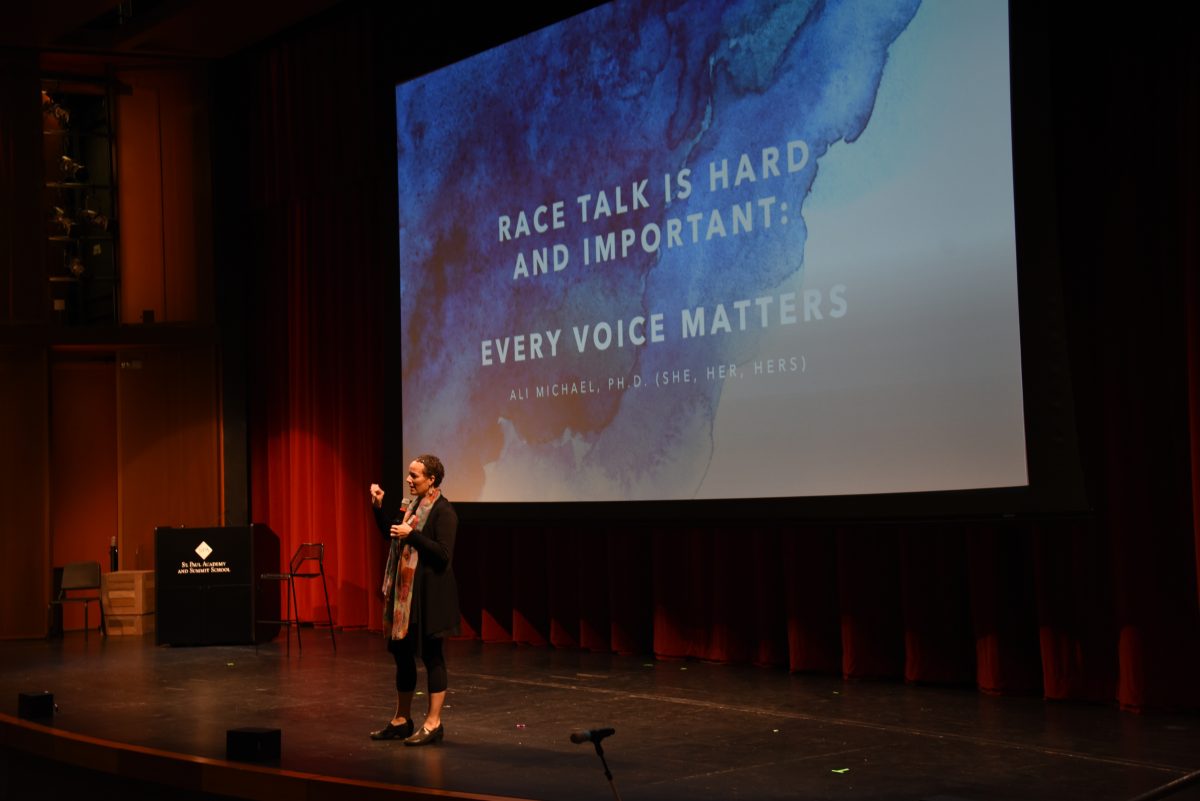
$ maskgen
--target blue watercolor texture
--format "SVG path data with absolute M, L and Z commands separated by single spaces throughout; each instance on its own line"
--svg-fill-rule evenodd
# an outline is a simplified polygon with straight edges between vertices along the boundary
M 763 308 L 752 300 L 766 296 L 766 314 L 778 314 L 772 288 L 803 271 L 807 232 L 802 208 L 830 145 L 854 142 L 867 127 L 891 46 L 918 10 L 919 0 L 668 2 L 622 0 L 396 88 L 405 451 L 437 451 L 448 466 L 454 500 L 539 500 L 691 497 L 712 464 L 711 430 L 722 386 L 699 375 L 706 365 L 737 364 L 755 357 Z M 562 227 L 504 240 L 499 219 L 507 215 L 511 234 L 519 215 L 562 202 Z M 628 342 L 628 320 L 661 314 L 662 341 Z M 537 251 L 553 261 L 555 244 L 568 260 L 562 271 L 527 276 Z M 684 310 L 694 318 L 704 308 L 703 332 L 684 337 Z M 612 328 L 612 341 L 601 351 L 594 336 L 600 322 Z M 686 169 L 692 192 L 680 199 L 679 174 Z M 615 255 L 601 259 L 597 253 L 611 233 Z M 541 335 L 541 358 L 531 358 L 531 334 Z M 719 303 L 730 319 L 728 327 L 714 321 Z M 514 361 L 517 336 L 523 336 L 524 361 Z M 636 238 L 626 253 L 620 247 L 626 229 Z M 574 334 L 588 330 L 581 353 Z M 617 192 L 628 210 L 617 213 Z M 548 341 L 559 331 L 553 355 Z

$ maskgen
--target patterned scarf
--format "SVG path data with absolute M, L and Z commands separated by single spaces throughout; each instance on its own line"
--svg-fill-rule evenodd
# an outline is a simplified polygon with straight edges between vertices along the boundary
M 419 552 L 404 540 L 394 537 L 390 541 L 389 554 L 382 589 L 384 597 L 383 618 L 384 631 L 389 633 L 390 638 L 396 640 L 404 639 L 408 631 L 415 573 Z M 442 493 L 436 487 L 430 489 L 421 499 L 415 511 L 406 513 L 402 522 L 408 523 L 416 531 L 422 530 L 428 518 L 431 508 Z

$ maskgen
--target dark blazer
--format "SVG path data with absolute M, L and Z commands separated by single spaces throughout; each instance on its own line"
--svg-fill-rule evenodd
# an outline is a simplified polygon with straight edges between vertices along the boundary
M 442 495 L 434 504 L 423 528 L 410 534 L 406 541 L 418 551 L 417 570 L 414 579 L 414 613 L 420 635 L 424 637 L 444 637 L 458 634 L 460 619 L 457 585 L 452 564 L 458 521 L 457 515 L 451 503 Z M 395 516 L 373 507 L 377 524 L 382 534 L 390 540 L 390 527 Z

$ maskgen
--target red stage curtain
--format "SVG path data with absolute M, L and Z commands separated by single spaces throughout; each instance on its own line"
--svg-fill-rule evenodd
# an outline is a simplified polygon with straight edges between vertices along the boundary
M 251 507 L 252 520 L 269 524 L 279 535 L 285 561 L 301 542 L 324 541 L 333 620 L 341 627 L 381 626 L 379 590 L 384 546 L 370 514 L 367 488 L 380 479 L 383 439 L 384 310 L 395 259 L 386 232 L 395 228 L 385 200 L 393 190 L 390 172 L 372 161 L 390 114 L 367 79 L 375 63 L 369 17 L 351 15 L 334 18 L 264 52 L 241 58 L 233 80 L 223 82 L 227 103 L 246 116 L 223 122 L 243 132 L 244 166 L 235 195 L 244 205 L 237 248 L 246 273 Z M 314 582 L 300 582 L 301 616 L 324 618 L 323 597 Z
M 706 523 L 524 526 L 481 522 L 462 528 L 456 556 L 466 633 L 482 640 L 769 665 L 867 678 L 974 685 L 983 692 L 1038 693 L 1050 698 L 1117 702 L 1127 708 L 1200 706 L 1200 597 L 1196 579 L 1200 549 L 1200 317 L 1197 280 L 1198 56 L 1165 44 L 1089 49 L 1113 36 L 1075 36 L 1076 14 L 1062 12 L 1050 39 L 1063 44 L 1048 80 L 1055 102 L 1054 144 L 1062 267 L 1077 421 L 1097 509 L 1087 520 L 827 525 L 769 521 L 732 531 Z M 391 169 L 372 136 L 388 129 L 391 110 L 369 91 L 386 61 L 378 42 L 396 34 L 398 11 L 371 4 L 344 11 L 241 62 L 241 120 L 248 133 L 245 221 L 252 274 L 249 389 L 253 517 L 280 532 L 286 552 L 305 539 L 327 542 L 337 624 L 377 628 L 381 547 L 366 508 L 366 485 L 380 474 L 384 444 L 383 359 L 395 260 Z

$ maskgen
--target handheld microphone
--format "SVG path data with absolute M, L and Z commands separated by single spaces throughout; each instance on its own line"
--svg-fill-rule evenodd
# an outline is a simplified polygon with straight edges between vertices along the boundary
M 405 498 L 401 501 L 400 506 L 393 524 L 398 525 L 403 524 L 406 517 L 408 508 L 410 504 L 410 498 Z
M 572 732 L 569 738 L 572 743 L 579 744 L 589 742 L 598 743 L 605 738 L 616 733 L 614 728 L 597 728 L 599 729 L 584 730 Z

